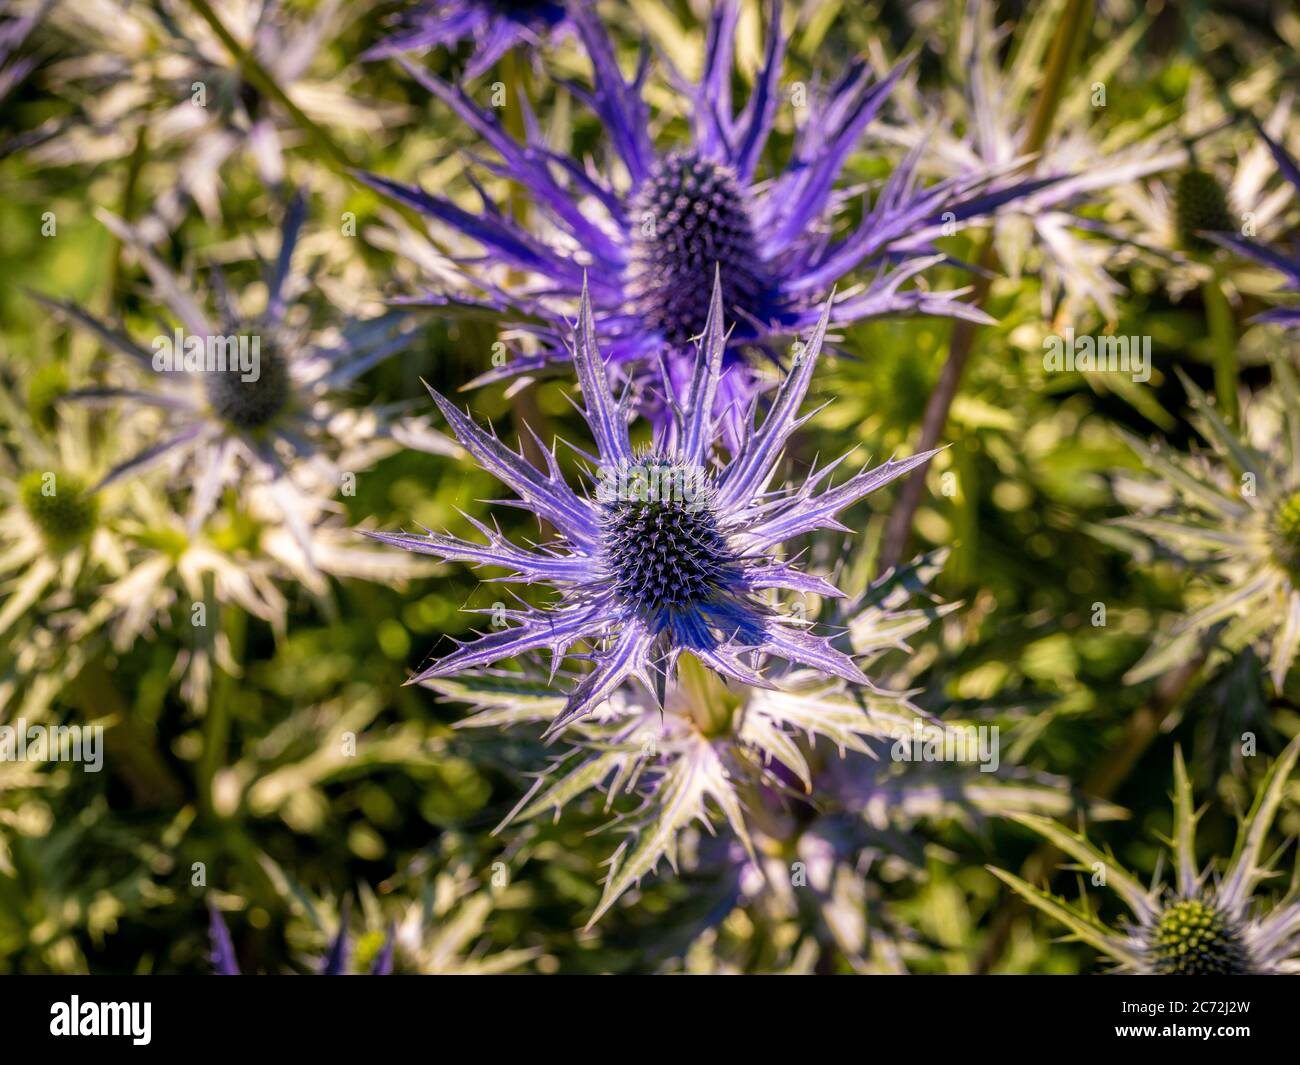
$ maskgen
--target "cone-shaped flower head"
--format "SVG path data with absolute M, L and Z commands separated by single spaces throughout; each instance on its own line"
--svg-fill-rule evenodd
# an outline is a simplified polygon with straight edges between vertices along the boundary
M 1294 974 L 1300 971 L 1300 907 L 1295 884 L 1275 906 L 1269 907 L 1255 895 L 1256 888 L 1273 878 L 1265 841 L 1300 754 L 1300 739 L 1293 740 L 1270 768 L 1241 827 L 1231 859 L 1219 877 L 1208 867 L 1198 870 L 1194 832 L 1199 815 L 1193 808 L 1191 786 L 1181 752 L 1175 754 L 1173 861 L 1177 882 L 1166 887 L 1158 882 L 1147 890 L 1109 855 L 1093 846 L 1087 839 L 1050 820 L 1030 815 L 1015 818 L 1086 868 L 1104 867 L 1108 885 L 1133 913 L 1133 922 L 1120 930 L 1102 924 L 1094 915 L 1096 906 L 1081 909 L 1047 893 L 1009 872 L 991 870 L 1038 909 L 1069 927 L 1074 934 L 1117 963 L 1120 971 L 1156 975 L 1195 975 Z
M 523 98 L 524 144 L 510 134 L 497 113 L 479 106 L 465 91 L 407 62 L 407 71 L 483 138 L 497 158 L 482 165 L 529 192 L 532 218 L 511 217 L 485 198 L 481 212 L 471 212 L 447 198 L 376 175 L 362 175 L 373 187 L 428 216 L 483 250 L 481 256 L 466 255 L 458 294 L 432 293 L 412 300 L 481 314 L 485 305 L 531 334 L 541 350 L 516 356 L 479 378 L 479 383 L 529 372 L 567 358 L 567 321 L 584 284 L 611 363 L 645 370 L 664 351 L 679 388 L 691 374 L 693 340 L 704 328 L 714 270 L 721 274 L 724 308 L 734 327 L 726 348 L 730 368 L 720 403 L 746 398 L 759 382 L 746 371 L 746 352 L 778 353 L 783 338 L 814 326 L 830 291 L 840 286 L 830 316 L 838 325 L 879 316 L 921 313 L 987 320 L 981 311 L 959 302 L 960 293 L 907 284 L 943 258 L 928 241 L 913 239 L 919 230 L 986 215 L 1044 183 L 1016 181 L 978 166 L 928 186 L 919 181 L 920 148 L 900 160 L 854 224 L 849 221 L 850 192 L 838 185 L 841 172 L 895 87 L 904 65 L 879 78 L 860 57 L 798 109 L 798 130 L 787 164 L 772 171 L 768 146 L 781 112 L 786 44 L 779 2 L 772 2 L 764 60 L 744 107 L 733 108 L 734 42 L 742 8 L 738 0 L 719 0 L 710 19 L 701 80 L 687 89 L 692 134 L 680 142 L 659 144 L 644 90 L 650 67 L 646 50 L 631 80 L 624 77 L 610 37 L 587 5 L 570 5 L 569 13 L 592 65 L 592 86 L 566 86 L 597 115 L 610 143 L 602 167 L 561 153 L 549 145 Z M 854 274 L 862 283 L 842 284 Z
M 661 692 L 681 653 L 688 652 L 721 675 L 767 687 L 758 669 L 769 654 L 857 683 L 870 683 L 851 658 L 759 597 L 772 588 L 836 596 L 834 585 L 772 556 L 781 543 L 820 528 L 843 528 L 834 515 L 870 492 L 927 461 L 932 452 L 860 472 L 833 488 L 828 483 L 838 461 L 812 472 L 799 487 L 771 487 L 785 442 L 810 415 L 799 415 L 828 328 L 829 306 L 776 393 L 761 424 L 728 411 L 736 443 L 725 460 L 718 445 L 723 419 L 715 413 L 725 345 L 721 285 L 715 280 L 707 322 L 686 389 L 678 394 L 665 373 L 665 406 L 672 418 L 657 429 L 649 450 L 636 450 L 629 441 L 626 407 L 612 396 L 603 358 L 597 349 L 590 297 L 583 291 L 573 356 L 583 399 L 582 411 L 597 445 L 593 483 L 580 494 L 564 481 L 552 451 L 542 471 L 481 429 L 436 392 L 435 400 L 465 448 L 520 496 L 519 503 L 557 530 L 557 540 L 534 549 L 522 549 L 479 522 L 486 545 L 443 535 L 367 534 L 402 548 L 447 558 L 512 569 L 520 581 L 553 585 L 560 594 L 554 608 L 509 611 L 515 625 L 469 642 L 413 678 L 412 682 L 455 674 L 544 647 L 559 659 L 581 641 L 595 648 L 593 667 L 571 693 L 551 732 L 593 709 L 630 675 Z
M 1145 536 L 1204 579 L 1189 584 L 1189 610 L 1126 676 L 1130 683 L 1146 681 L 1185 659 L 1197 643 L 1228 622 L 1220 642 L 1227 648 L 1253 642 L 1266 657 L 1273 683 L 1280 691 L 1300 649 L 1300 385 L 1283 357 L 1272 360 L 1275 385 L 1256 394 L 1245 407 L 1244 426 L 1238 430 L 1228 426 L 1210 398 L 1184 377 L 1193 408 L 1192 424 L 1213 448 L 1213 455 L 1184 454 L 1157 443 L 1129 440 L 1147 467 L 1147 475 L 1120 483 L 1125 502 L 1140 512 L 1116 523 Z

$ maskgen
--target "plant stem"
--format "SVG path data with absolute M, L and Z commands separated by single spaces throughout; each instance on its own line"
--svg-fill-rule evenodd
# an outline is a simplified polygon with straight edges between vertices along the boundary
M 677 661 L 677 682 L 687 702 L 692 719 L 702 734 L 711 738 L 727 734 L 732 729 L 736 710 L 740 701 L 734 693 L 728 690 L 726 683 L 717 673 L 706 667 L 691 654 L 683 654 Z
M 923 416 L 918 452 L 932 449 L 939 443 L 946 425 L 948 415 L 974 344 L 977 324 L 960 318 L 953 325 L 950 337 L 949 352 L 937 382 L 928 399 Z M 890 515 L 883 540 L 877 568 L 878 573 L 883 573 L 897 565 L 901 560 L 916 512 L 919 507 L 925 488 L 925 469 L 915 472 L 904 481 L 898 501 Z M 991 271 L 997 261 L 991 240 L 985 238 L 979 254 L 980 273 L 976 280 L 971 301 L 976 306 L 982 305 L 987 296 L 991 281 Z
M 217 678 L 212 699 L 203 721 L 203 744 L 197 767 L 197 790 L 200 806 L 204 813 L 215 818 L 223 817 L 228 811 L 220 810 L 214 796 L 214 787 L 217 774 L 225 762 L 229 744 L 231 712 L 237 686 L 236 678 L 223 672 Z M 228 644 L 228 651 L 233 661 L 241 662 L 243 658 L 248 617 L 239 607 L 229 606 L 223 611 L 222 622 Z
M 1222 414 L 1230 426 L 1238 423 L 1238 374 L 1237 341 L 1235 318 L 1216 269 L 1214 277 L 1203 283 L 1202 290 L 1213 365 L 1216 397 Z
M 147 143 L 148 125 L 142 121 L 138 129 L 123 185 L 118 211 L 121 218 L 128 223 L 135 219 L 139 179 L 147 154 Z M 105 298 L 108 310 L 112 312 L 115 308 L 115 300 L 120 281 L 122 242 L 116 235 L 110 235 L 109 248 L 109 258 Z
M 1065 91 L 1066 82 L 1076 63 L 1091 24 L 1092 0 L 1068 0 L 1048 52 L 1043 81 L 1022 147 L 1023 154 L 1034 156 L 1045 144 Z M 963 319 L 955 322 L 950 336 L 949 355 L 935 388 L 928 400 L 917 451 L 932 450 L 939 442 L 973 347 L 977 326 Z M 924 491 L 926 470 L 922 468 L 913 473 L 904 484 L 898 503 L 891 514 L 881 550 L 878 571 L 883 573 L 901 560 Z M 996 260 L 992 240 L 986 236 L 979 254 L 981 272 L 976 281 L 971 301 L 974 306 L 981 307 L 987 297 Z M 1036 165 L 1031 158 L 1025 169 Z
M 330 135 L 301 110 L 266 71 L 255 56 L 240 43 L 226 27 L 207 0 L 190 0 L 191 5 L 209 26 L 239 65 L 248 81 L 263 95 L 276 101 L 308 136 L 321 154 L 338 172 L 350 177 L 351 161 Z
M 507 101 L 504 124 L 513 137 L 522 143 L 527 136 L 523 112 L 525 102 L 532 104 L 532 93 L 527 60 L 519 47 L 508 51 L 502 58 L 502 71 L 506 84 L 513 95 Z M 527 459 L 537 465 L 544 465 L 545 458 L 532 435 L 522 431 L 525 425 L 531 427 L 541 441 L 546 442 L 550 432 L 547 422 L 536 401 L 535 388 L 515 388 L 510 394 L 511 413 L 518 431 L 521 449 Z M 526 228 L 532 205 L 527 187 L 519 182 L 512 182 L 509 199 L 512 215 L 521 226 Z M 524 279 L 517 271 L 511 270 L 508 276 L 512 285 L 521 285 Z
M 101 654 L 96 654 L 83 666 L 70 686 L 69 699 L 87 718 L 111 715 L 115 722 L 103 730 L 105 761 L 125 785 L 135 803 L 145 808 L 177 808 L 184 802 L 184 789 L 156 747 L 156 729 L 141 727 L 132 714 L 132 707 L 123 696 Z

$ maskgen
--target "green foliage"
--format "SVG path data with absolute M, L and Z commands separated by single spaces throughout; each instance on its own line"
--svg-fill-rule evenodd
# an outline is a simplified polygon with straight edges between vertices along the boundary
M 1062 133 L 1086 132 L 1090 146 L 1129 147 L 1168 127 L 1195 141 L 1196 161 L 1144 179 L 1133 198 L 1104 192 L 1081 208 L 1089 227 L 1063 236 L 1081 289 L 1112 280 L 1114 301 L 1060 303 L 1034 227 L 1019 215 L 938 238 L 951 261 L 925 274 L 935 290 L 967 286 L 989 240 L 996 251 L 981 325 L 926 482 L 903 568 L 878 581 L 877 558 L 898 487 L 871 496 L 842 517 L 849 533 L 800 546 L 854 596 L 847 606 L 808 597 L 808 621 L 835 628 L 882 690 L 851 692 L 798 675 L 778 694 L 693 678 L 664 705 L 624 704 L 550 747 L 539 730 L 562 707 L 545 662 L 407 687 L 406 677 L 512 605 L 511 591 L 464 565 L 391 573 L 354 530 L 434 529 L 473 539 L 491 513 L 516 542 L 544 543 L 552 532 L 485 501 L 502 489 L 465 458 L 378 438 L 318 500 L 330 550 L 315 573 L 287 564 L 283 530 L 253 492 L 232 488 L 201 530 L 189 527 L 186 496 L 163 473 L 90 492 L 113 464 L 157 438 L 157 411 L 79 406 L 68 393 L 124 385 L 112 336 L 85 330 L 24 291 L 80 303 L 135 338 L 161 331 L 144 266 L 96 216 L 97 205 L 138 224 L 169 196 L 192 153 L 172 127 L 193 118 L 167 67 L 179 50 L 153 3 L 83 5 L 147 29 L 110 40 L 59 6 L 27 44 L 39 66 L 4 102 L 0 126 L 0 277 L 0 346 L 0 727 L 100 726 L 104 768 L 0 759 L 0 973 L 210 972 L 209 906 L 223 913 L 244 972 L 316 972 L 342 920 L 353 931 L 353 969 L 373 963 L 393 931 L 397 972 L 1096 972 L 1106 963 L 1184 972 L 1239 970 L 1242 900 L 1279 912 L 1288 890 L 1267 860 L 1300 826 L 1288 741 L 1300 730 L 1300 465 L 1294 337 L 1251 321 L 1275 300 L 1275 279 L 1203 239 L 1202 231 L 1238 228 L 1234 165 L 1254 147 L 1252 126 L 1224 121 L 1223 93 L 1244 116 L 1268 117 L 1296 31 L 1225 4 L 1167 6 L 1155 26 L 1131 4 L 1102 5 L 1064 101 Z M 284 182 L 309 198 L 301 334 L 429 287 L 455 248 L 349 178 L 335 156 L 478 206 L 463 154 L 481 143 L 392 63 L 356 60 L 384 31 L 385 5 L 340 5 L 350 13 L 313 59 L 300 100 L 324 142 L 261 92 L 255 106 L 283 133 Z M 911 451 L 951 346 L 951 321 L 910 317 L 846 326 L 819 371 L 789 457 L 796 471 L 857 445 L 850 467 Z M 393 411 L 441 431 L 422 381 L 467 403 L 511 442 L 526 421 L 543 439 L 584 440 L 567 379 L 457 393 L 489 368 L 501 322 L 458 300 L 418 309 L 419 340 L 351 385 L 339 433 Z M 914 76 L 944 106 L 945 136 L 970 139 L 966 53 L 952 31 L 966 5 L 831 2 L 786 12 L 793 53 L 782 86 L 810 86 L 854 56 L 919 51 Z M 274 252 L 285 199 L 242 150 L 218 167 L 206 200 L 183 198 L 152 246 L 167 270 L 204 291 L 265 304 L 262 268 Z M 642 27 L 681 70 L 697 69 L 704 36 L 696 4 L 601 5 L 630 60 Z M 1043 341 L 1065 331 L 1151 338 L 1151 378 L 1045 368 Z M 1061 1 L 1018 26 L 1000 5 L 993 70 L 1030 107 Z M 893 746 L 925 728 L 1000 730 L 998 772 L 896 759 Z M 529 86 L 548 140 L 599 160 L 606 131 L 548 77 Z M 1237 417 L 1217 397 L 1204 289 L 1209 271 L 1229 297 L 1242 400 Z M 207 397 L 225 420 L 255 430 L 283 409 L 288 383 L 273 357 L 260 391 Z M 179 32 L 196 36 L 214 101 L 252 92 L 184 2 Z M 130 60 L 130 101 L 69 73 L 89 55 Z M 883 138 L 848 164 L 868 203 L 902 145 Z M 1164 837 L 1181 854 L 1177 898 L 1150 894 Z M 1257 198 L 1276 202 L 1275 232 L 1294 232 L 1300 212 L 1267 178 Z M 588 76 L 571 38 L 546 57 L 560 76 Z M 800 116 L 782 103 L 770 154 L 788 153 Z M 1107 885 L 1078 905 L 1063 853 L 1085 884 L 1099 862 Z M 454 80 L 465 55 L 438 50 L 420 60 Z M 518 210 L 518 190 L 489 177 L 483 193 Z M 746 27 L 739 68 L 751 76 L 762 52 Z M 1153 929 L 1145 939 L 1117 932 L 1132 915 Z M 1232 811 L 1260 797 L 1239 838 Z M 562 445 L 556 459 L 568 473 L 586 461 Z M 496 75 L 463 86 L 483 103 Z M 1095 81 L 1107 85 L 1105 107 L 1088 102 Z M 691 117 L 664 115 L 666 137 Z M 881 123 L 903 129 L 903 103 Z

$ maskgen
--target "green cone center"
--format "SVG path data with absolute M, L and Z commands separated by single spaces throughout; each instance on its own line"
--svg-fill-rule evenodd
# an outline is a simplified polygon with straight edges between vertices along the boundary
M 77 477 L 53 471 L 35 471 L 23 477 L 18 488 L 22 505 L 49 545 L 61 551 L 86 539 L 94 529 L 98 519 L 98 499 L 88 492 L 86 484 Z
M 1216 179 L 1209 172 L 1199 169 L 1190 169 L 1179 175 L 1175 191 L 1175 209 L 1177 232 L 1180 243 L 1186 250 L 1201 252 L 1212 250 L 1216 245 L 1202 236 L 1203 232 L 1230 232 L 1234 227 L 1225 192 Z
M 1162 911 L 1152 931 L 1151 950 L 1155 971 L 1163 975 L 1240 975 L 1250 971 L 1246 952 L 1238 934 L 1230 922 L 1215 908 L 1200 899 L 1174 901 Z

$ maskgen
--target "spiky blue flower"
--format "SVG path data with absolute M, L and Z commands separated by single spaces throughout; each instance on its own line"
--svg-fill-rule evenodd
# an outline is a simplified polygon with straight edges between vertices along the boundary
M 389 58 L 406 53 L 424 53 L 434 48 L 453 46 L 466 39 L 473 39 L 475 50 L 465 72 L 467 77 L 476 78 L 490 68 L 502 55 L 515 46 L 539 47 L 545 37 L 571 26 L 563 0 L 428 0 L 414 5 L 414 9 L 403 14 L 399 30 L 363 54 L 363 59 Z
M 526 100 L 521 98 L 525 143 L 508 134 L 499 116 L 478 106 L 462 89 L 406 63 L 411 76 L 459 115 L 498 156 L 484 167 L 528 190 L 542 231 L 506 216 L 485 197 L 481 212 L 468 211 L 442 196 L 376 175 L 363 175 L 375 188 L 472 240 L 485 254 L 464 270 L 464 294 L 430 293 L 411 302 L 497 311 L 536 337 L 540 351 L 520 355 L 480 377 L 479 383 L 540 369 L 567 356 L 567 323 L 584 283 L 611 361 L 621 365 L 654 356 L 667 346 L 675 382 L 680 388 L 692 370 L 691 341 L 703 331 L 715 267 L 721 274 L 725 309 L 735 325 L 728 344 L 728 366 L 748 349 L 778 354 L 775 338 L 810 329 L 832 290 L 855 270 L 870 272 L 864 284 L 840 288 L 830 318 L 837 325 L 883 315 L 923 313 L 987 320 L 981 312 L 960 302 L 958 292 L 903 286 L 943 257 L 914 233 L 943 219 L 956 224 L 993 210 L 1043 182 L 991 187 L 995 176 L 983 168 L 922 187 L 917 176 L 920 148 L 900 162 L 852 226 L 845 220 L 852 193 L 837 185 L 842 169 L 902 74 L 903 65 L 878 80 L 864 60 L 855 59 L 825 91 L 811 90 L 785 168 L 768 171 L 766 149 L 777 120 L 786 43 L 779 2 L 772 3 L 765 60 L 743 109 L 732 107 L 733 39 L 741 9 L 738 0 L 718 0 L 710 21 L 702 79 L 689 89 L 693 131 L 685 144 L 657 145 L 642 90 L 650 70 L 646 49 L 630 82 L 620 72 L 613 44 L 595 15 L 581 4 L 569 11 L 593 67 L 593 87 L 568 86 L 599 118 L 614 157 L 601 169 L 548 147 Z M 743 397 L 751 376 L 738 370 L 724 382 L 724 400 Z
M 661 694 L 680 654 L 686 651 L 720 674 L 745 683 L 767 686 L 757 662 L 770 654 L 861 684 L 871 683 L 851 658 L 758 598 L 767 589 L 839 595 L 831 583 L 772 556 L 780 544 L 819 528 L 844 528 L 834 516 L 863 496 L 929 460 L 932 452 L 861 471 L 834 488 L 826 485 L 842 459 L 813 471 L 799 487 L 771 485 L 786 440 L 810 415 L 798 415 L 830 323 L 831 305 L 827 303 L 810 342 L 776 392 L 764 419 L 716 414 L 725 345 L 721 282 L 715 279 L 710 309 L 689 381 L 681 391 L 664 375 L 666 423 L 657 428 L 649 451 L 637 451 L 629 442 L 626 401 L 615 401 L 596 340 L 591 297 L 582 289 L 573 358 L 583 400 L 582 411 L 597 445 L 592 491 L 577 492 L 564 481 L 553 451 L 546 451 L 546 470 L 538 468 L 476 425 L 436 391 L 432 396 L 467 451 L 521 497 L 515 505 L 533 512 L 557 531 L 555 540 L 531 550 L 519 547 L 478 521 L 487 544 L 429 532 L 423 535 L 367 533 L 385 543 L 446 559 L 511 569 L 517 581 L 552 585 L 560 594 L 553 608 L 509 610 L 513 625 L 466 643 L 413 678 L 412 682 L 451 675 L 538 649 L 550 649 L 557 663 L 579 642 L 594 646 L 593 664 L 548 729 L 551 734 L 595 707 L 631 675 Z M 724 418 L 732 423 L 725 462 L 717 445 Z
M 1211 240 L 1247 256 L 1281 273 L 1286 279 L 1285 287 L 1289 290 L 1300 290 L 1300 245 L 1293 245 L 1290 251 L 1265 245 L 1238 234 L 1217 232 L 1207 234 Z M 1270 137 L 1263 129 L 1257 131 L 1270 150 L 1282 175 L 1300 193 L 1300 166 L 1283 145 Z M 1276 323 L 1289 328 L 1300 328 L 1300 307 L 1283 306 L 1272 309 L 1259 316 L 1256 321 Z

